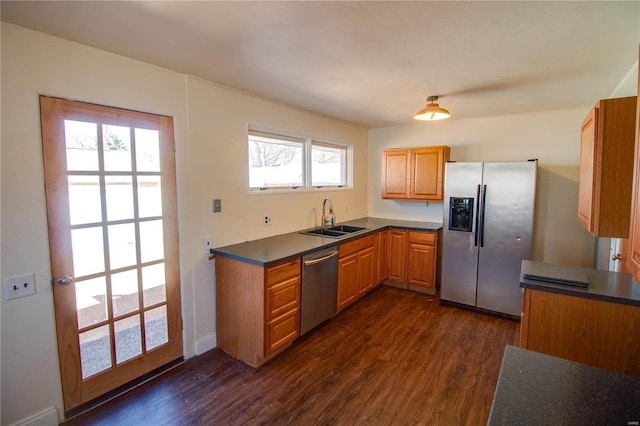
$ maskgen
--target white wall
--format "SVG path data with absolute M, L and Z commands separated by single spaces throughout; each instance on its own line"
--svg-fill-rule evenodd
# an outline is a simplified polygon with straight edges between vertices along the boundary
M 535 222 L 533 260 L 591 267 L 593 263 L 594 249 L 594 239 L 576 222 L 579 169 L 580 125 L 590 108 L 576 109 L 461 120 L 455 120 L 455 110 L 451 120 L 369 130 L 369 185 L 368 194 L 369 216 L 373 216 L 442 222 L 443 206 L 442 202 L 420 202 L 385 200 L 381 198 L 381 171 L 382 151 L 387 148 L 446 145 L 451 147 L 451 160 L 462 161 L 520 161 L 537 158 L 539 162 Z
M 322 202 L 327 195 L 331 198 L 339 221 L 366 216 L 367 152 L 367 132 L 364 128 L 314 115 L 220 87 L 193 77 L 188 77 L 188 98 L 191 159 L 192 197 L 194 220 L 191 225 L 203 233 L 194 237 L 196 251 L 203 235 L 212 236 L 212 246 L 217 247 L 299 230 L 320 224 Z M 353 190 L 316 190 L 304 192 L 300 189 L 283 193 L 273 191 L 250 193 L 248 189 L 248 160 L 246 136 L 248 124 L 260 125 L 340 142 L 353 144 L 354 157 Z M 208 285 L 196 285 L 195 310 L 200 317 L 196 329 L 199 347 L 209 347 L 215 336 L 215 311 L 211 302 L 215 295 L 215 287 Z M 196 282 L 208 283 L 214 279 L 214 264 L 202 257 Z M 215 197 L 221 199 L 222 209 L 221 213 L 212 213 L 212 201 Z M 270 227 L 263 225 L 263 216 L 269 214 L 272 220 Z
M 367 131 L 361 127 L 318 116 L 218 87 L 171 71 L 2 22 L 1 27 L 1 141 L 1 255 L 1 277 L 35 271 L 37 295 L 1 303 L 1 425 L 12 424 L 54 407 L 63 414 L 51 288 L 38 98 L 42 94 L 173 116 L 175 125 L 179 220 L 181 281 L 184 328 L 185 356 L 190 357 L 215 345 L 215 292 L 212 262 L 202 247 L 201 236 L 211 235 L 215 246 L 239 242 L 303 228 L 314 221 L 314 211 L 320 207 L 324 196 L 331 195 L 341 220 L 366 216 Z M 324 137 L 353 144 L 356 155 L 355 190 L 278 195 L 249 195 L 246 186 L 246 122 Z M 274 224 L 269 227 L 261 226 L 259 218 L 264 213 L 272 214 Z M 222 213 L 211 213 L 212 198 L 222 198 Z M 349 214 L 341 213 L 348 204 Z

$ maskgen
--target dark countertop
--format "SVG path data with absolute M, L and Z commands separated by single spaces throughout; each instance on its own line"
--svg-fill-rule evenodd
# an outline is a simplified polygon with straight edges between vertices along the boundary
M 487 425 L 637 425 L 640 420 L 640 380 L 633 377 L 612 372 L 509 345 L 506 348 Z
M 319 249 L 341 244 L 390 227 L 428 231 L 437 231 L 442 228 L 442 223 L 410 221 L 376 218 L 362 218 L 339 223 L 337 225 L 347 225 L 363 227 L 368 229 L 347 237 L 337 239 L 303 234 L 294 232 L 237 244 L 211 249 L 210 253 L 262 266 L 290 258 L 304 255 Z
M 630 274 L 606 271 L 586 268 L 581 268 L 569 266 L 562 266 L 563 269 L 570 270 L 578 270 L 583 272 L 587 276 L 589 283 L 588 288 L 583 288 L 569 285 L 552 283 L 529 279 L 525 279 L 521 274 L 520 281 L 520 287 L 536 290 L 584 298 L 636 306 L 640 306 L 640 286 L 633 278 Z M 528 263 L 540 265 L 548 265 L 543 263 L 528 261 L 523 261 L 522 266 L 524 271 Z M 553 268 L 557 268 L 560 266 L 548 264 Z

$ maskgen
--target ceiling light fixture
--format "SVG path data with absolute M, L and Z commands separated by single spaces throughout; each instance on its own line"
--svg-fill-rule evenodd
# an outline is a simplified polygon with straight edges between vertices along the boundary
M 436 101 L 438 100 L 438 96 L 428 96 L 427 99 L 427 103 L 426 107 L 415 114 L 414 119 L 418 120 L 429 121 L 445 119 L 450 117 L 450 114 L 448 110 L 440 107 Z

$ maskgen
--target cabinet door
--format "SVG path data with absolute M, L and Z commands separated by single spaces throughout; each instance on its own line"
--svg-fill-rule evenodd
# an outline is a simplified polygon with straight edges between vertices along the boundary
M 389 262 L 388 257 L 389 252 L 388 247 L 389 231 L 383 231 L 379 233 L 378 238 L 377 276 L 376 283 L 380 283 L 387 279 L 388 279 Z
M 372 289 L 374 285 L 374 263 L 374 252 L 373 247 L 362 250 L 358 255 L 358 294 L 361 295 Z
M 410 158 L 410 150 L 406 149 L 398 149 L 394 150 L 388 150 L 383 152 L 383 181 L 382 198 L 395 199 L 405 199 L 409 198 L 409 178 L 410 168 L 409 164 Z
M 444 168 L 445 162 L 448 158 L 449 147 L 440 146 L 438 147 L 432 147 L 418 148 L 411 150 L 410 186 L 409 199 L 428 200 L 443 200 Z
M 409 284 L 418 285 L 431 288 L 435 288 L 435 260 L 436 254 L 435 247 L 433 246 L 410 242 L 408 249 L 408 277 L 407 281 Z
M 406 253 L 407 249 L 406 240 L 407 236 L 406 231 L 396 230 L 389 230 L 389 280 L 401 282 L 405 282 L 406 273 Z
M 358 293 L 358 253 L 355 253 L 339 259 L 338 266 L 338 309 L 341 309 L 356 300 Z
M 637 116 L 636 124 L 635 159 L 635 178 L 632 201 L 632 212 L 630 236 L 629 251 L 629 266 L 632 274 L 636 281 L 640 281 L 640 73 L 638 79 Z
M 596 218 L 594 216 L 593 201 L 594 193 L 596 189 L 595 174 L 595 167 L 596 161 L 595 156 L 597 151 L 596 146 L 597 140 L 596 133 L 597 129 L 598 109 L 596 106 L 582 123 L 581 132 L 580 171 L 579 189 L 578 210 L 578 220 L 587 231 L 594 232 L 594 222 Z

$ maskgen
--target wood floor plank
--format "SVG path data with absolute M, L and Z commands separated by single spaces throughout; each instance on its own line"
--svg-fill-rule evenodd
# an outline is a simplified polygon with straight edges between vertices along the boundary
M 489 413 L 505 345 L 517 343 L 519 323 L 510 320 L 441 305 L 437 297 L 382 286 L 336 317 L 296 341 L 293 346 L 257 370 L 216 349 L 194 358 L 120 397 L 68 421 L 65 425 L 404 425 L 454 425 L 485 424 Z

